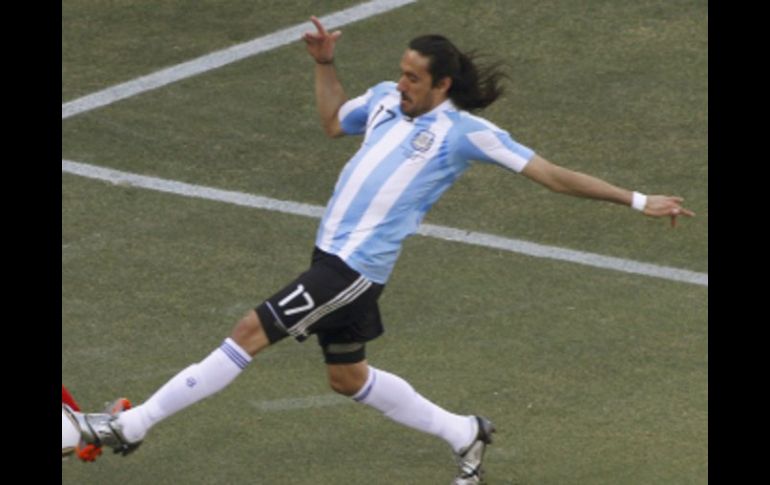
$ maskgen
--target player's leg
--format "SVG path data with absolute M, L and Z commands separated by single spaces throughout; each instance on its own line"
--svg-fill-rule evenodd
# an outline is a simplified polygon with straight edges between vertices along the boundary
M 369 366 L 365 360 L 354 364 L 327 364 L 329 382 L 332 389 L 341 394 L 351 397 L 356 401 L 375 408 L 394 421 L 414 429 L 440 437 L 450 444 L 454 451 L 460 451 L 471 443 L 477 432 L 477 425 L 475 417 L 454 414 L 433 403 L 420 394 L 406 381 L 397 375 Z
M 369 373 L 369 369 L 366 359 L 360 362 L 344 364 L 340 363 L 334 364 L 327 363 L 327 374 L 330 387 L 337 393 L 349 397 L 356 395 L 365 385 L 367 381 Z
M 254 356 L 270 344 L 255 311 L 251 310 L 235 325 L 230 337 L 226 338 L 222 344 L 202 360 L 189 366 L 178 373 L 142 404 L 121 412 L 109 414 L 87 414 L 83 433 L 85 441 L 111 446 L 116 452 L 126 454 L 134 450 L 153 426 L 195 403 L 220 391 L 230 384 L 245 368 Z
M 254 356 L 270 344 L 255 311 L 251 309 L 235 326 L 230 336 L 216 349 L 200 362 L 190 365 L 173 377 L 144 403 L 120 414 L 116 422 L 121 426 L 124 437 L 131 442 L 141 441 L 152 426 L 189 406 L 224 389 L 243 371 Z
M 455 483 L 460 484 L 480 483 L 482 471 L 481 466 L 486 445 L 490 443 L 494 426 L 485 418 L 469 415 L 460 415 L 452 413 L 425 398 L 402 378 L 389 372 L 371 367 L 365 359 L 365 348 L 363 343 L 345 342 L 346 332 L 318 335 L 325 355 L 330 386 L 335 391 L 376 409 L 392 420 L 413 429 L 439 437 L 449 444 L 456 456 L 459 468 Z
M 334 257 L 316 250 L 311 268 L 242 318 L 235 326 L 229 338 L 203 360 L 186 368 L 173 377 L 144 403 L 114 417 L 106 414 L 85 415 L 93 422 L 93 432 L 85 439 L 111 446 L 117 451 L 125 454 L 133 450 L 151 428 L 159 422 L 226 387 L 238 376 L 256 354 L 265 348 L 291 335 L 301 342 L 313 331 L 313 325 L 325 316 L 353 301 L 373 285 L 352 270 L 335 266 L 343 263 Z

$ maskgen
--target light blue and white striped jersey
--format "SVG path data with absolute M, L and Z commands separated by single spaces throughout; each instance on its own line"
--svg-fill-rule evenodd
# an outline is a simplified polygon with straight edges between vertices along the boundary
M 429 112 L 415 118 L 406 117 L 400 110 L 400 95 L 394 82 L 383 82 L 368 90 L 364 95 L 348 101 L 340 108 L 338 117 L 345 134 L 364 134 L 364 140 L 359 150 L 348 162 L 341 172 L 317 233 L 316 244 L 321 250 L 337 255 L 352 268 L 375 283 L 385 284 L 392 271 L 405 238 L 415 232 L 428 210 L 462 173 L 470 167 L 471 161 L 492 162 L 519 173 L 534 155 L 532 150 L 514 141 L 506 131 L 483 119 L 456 108 L 451 101 L 447 100 Z

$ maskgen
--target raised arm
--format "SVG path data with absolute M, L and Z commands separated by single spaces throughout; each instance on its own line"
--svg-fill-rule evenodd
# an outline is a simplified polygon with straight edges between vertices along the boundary
M 645 215 L 657 217 L 670 216 L 672 226 L 676 225 L 676 217 L 681 216 L 693 217 L 695 213 L 681 206 L 683 198 L 675 196 L 652 195 L 647 196 L 615 186 L 605 181 L 589 175 L 564 168 L 548 161 L 538 155 L 534 155 L 533 159 L 527 164 L 521 173 L 534 181 L 539 183 L 553 191 L 579 197 L 602 200 L 630 206 L 642 211 Z
M 340 108 L 347 99 L 343 88 L 338 79 L 334 62 L 334 50 L 336 42 L 343 33 L 339 30 L 329 34 L 317 18 L 312 15 L 311 20 L 317 31 L 305 33 L 303 37 L 308 52 L 315 61 L 315 91 L 317 107 L 325 133 L 330 137 L 338 137 L 344 134 L 340 125 L 337 114 Z

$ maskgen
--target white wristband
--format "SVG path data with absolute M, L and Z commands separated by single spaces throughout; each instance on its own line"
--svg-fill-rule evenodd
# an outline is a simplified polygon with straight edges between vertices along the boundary
M 647 196 L 641 193 L 637 192 L 633 192 L 632 201 L 632 205 L 631 203 L 632 208 L 639 211 L 643 211 L 646 205 L 647 201 Z

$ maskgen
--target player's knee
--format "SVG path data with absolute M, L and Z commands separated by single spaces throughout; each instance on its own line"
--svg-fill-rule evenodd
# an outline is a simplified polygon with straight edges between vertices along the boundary
M 328 376 L 330 388 L 341 395 L 352 396 L 359 392 L 366 382 L 367 376 L 366 366 L 335 366 L 329 366 Z
M 357 393 L 361 386 L 357 383 L 349 379 L 338 377 L 331 377 L 330 375 L 329 384 L 332 390 L 339 394 L 346 396 L 352 396 Z
M 257 313 L 252 309 L 242 318 L 237 322 L 231 334 L 231 338 L 248 353 L 252 356 L 269 345 L 269 341 L 265 333 Z

